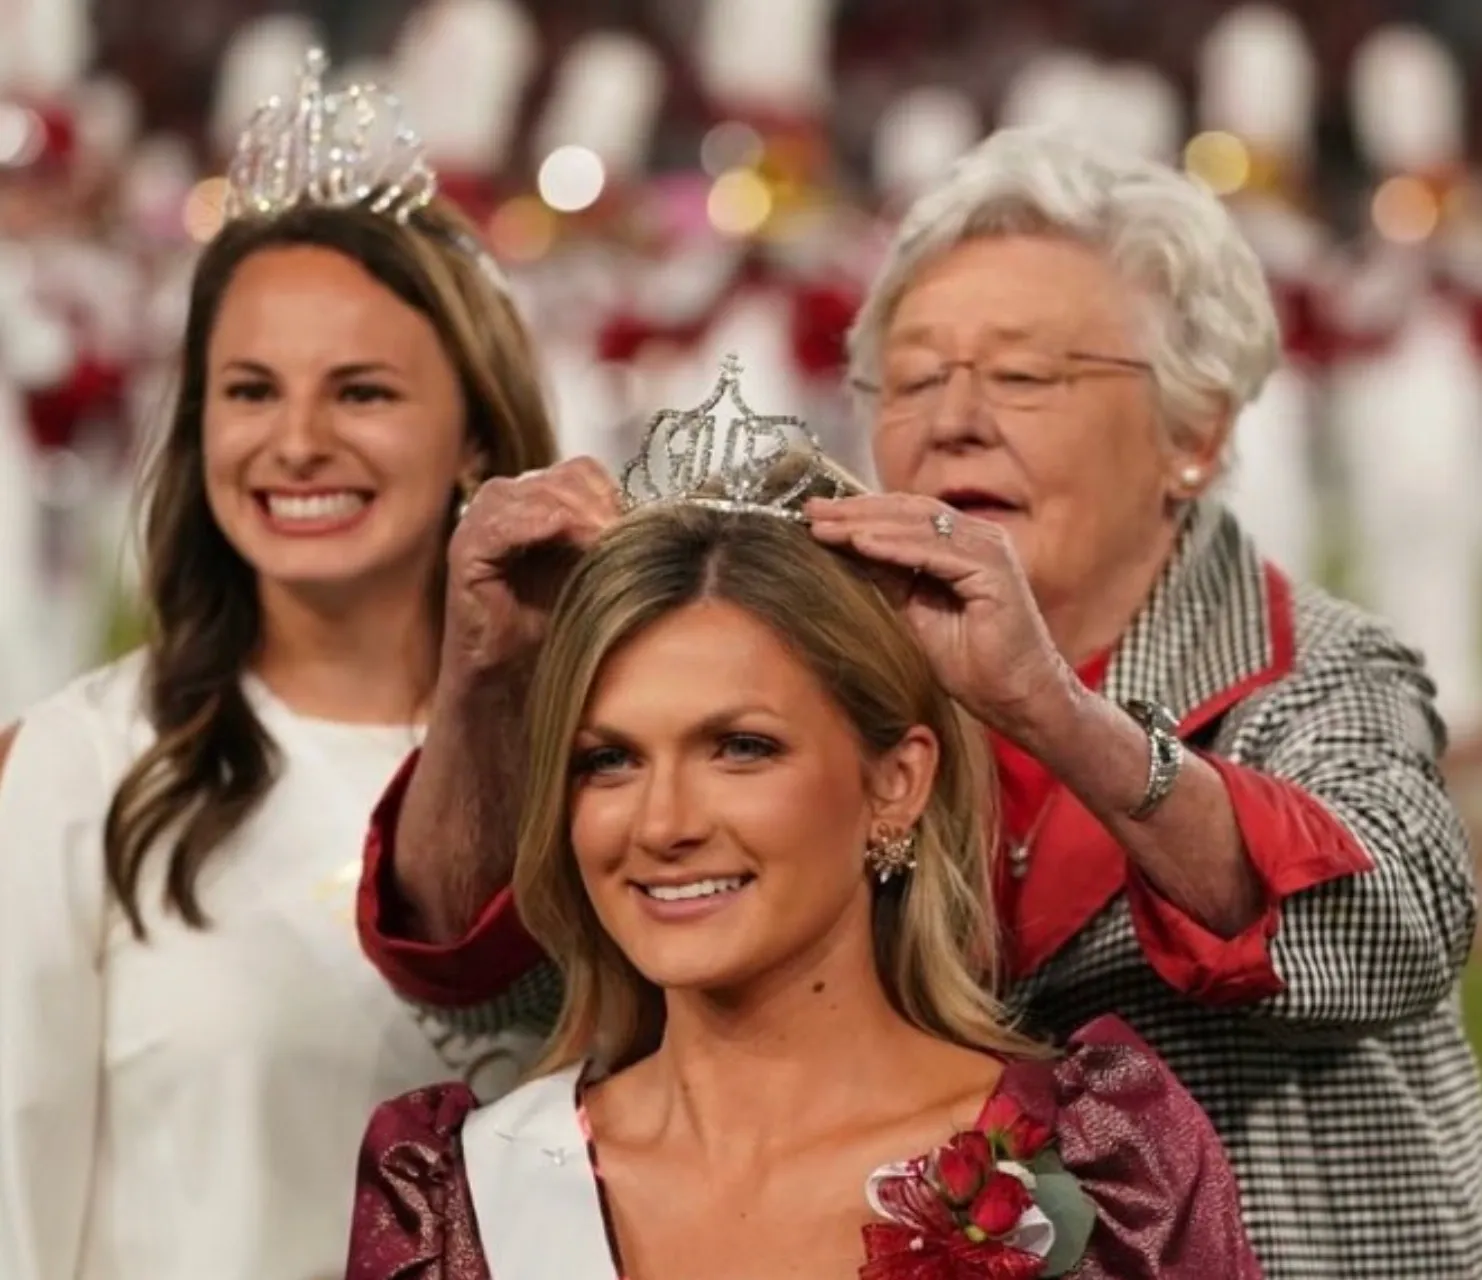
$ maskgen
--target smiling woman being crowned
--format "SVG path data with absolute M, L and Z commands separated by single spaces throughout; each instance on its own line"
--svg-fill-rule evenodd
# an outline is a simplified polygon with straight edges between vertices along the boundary
M 1011 1029 L 982 979 L 994 970 L 979 737 L 936 680 L 901 611 L 930 605 L 920 584 L 823 545 L 808 530 L 809 503 L 855 491 L 798 421 L 752 413 L 730 362 L 704 406 L 658 415 L 622 482 L 627 513 L 575 565 L 556 604 L 530 690 L 530 773 L 514 882 L 522 916 L 563 972 L 565 1005 L 545 1058 L 526 1085 L 483 1109 L 461 1085 L 418 1091 L 382 1107 L 371 1121 L 361 1158 L 348 1280 L 705 1280 L 765 1276 L 884 1280 L 1051 1276 L 1247 1280 L 1260 1274 L 1242 1229 L 1234 1180 L 1209 1122 L 1156 1056 L 1114 1019 L 1089 1025 L 1056 1057 Z

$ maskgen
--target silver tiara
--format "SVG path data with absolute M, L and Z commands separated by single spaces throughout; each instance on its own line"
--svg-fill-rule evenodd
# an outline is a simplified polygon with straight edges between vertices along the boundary
M 428 163 L 421 139 L 405 122 L 397 96 L 375 85 L 352 85 L 335 92 L 325 92 L 326 55 L 315 48 L 308 52 L 294 99 L 270 98 L 255 111 L 237 144 L 228 172 L 224 210 L 227 220 L 249 215 L 274 216 L 302 204 L 339 207 L 361 204 L 401 222 L 435 198 L 438 178 Z
M 747 405 L 740 392 L 741 363 L 733 354 L 723 359 L 718 382 L 704 402 L 690 410 L 662 410 L 651 419 L 638 452 L 621 473 L 622 496 L 628 510 L 657 503 L 683 503 L 731 512 L 752 512 L 801 522 L 805 499 L 820 496 L 843 496 L 849 489 L 842 472 L 826 458 L 813 431 L 798 417 L 757 414 Z M 727 409 L 730 419 L 722 426 L 716 410 Z M 789 466 L 785 474 L 778 469 L 785 458 Z

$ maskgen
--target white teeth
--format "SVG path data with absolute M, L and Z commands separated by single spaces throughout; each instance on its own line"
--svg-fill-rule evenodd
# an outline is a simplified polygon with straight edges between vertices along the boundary
M 310 521 L 352 516 L 367 504 L 367 500 L 363 495 L 348 491 L 308 495 L 268 494 L 267 499 L 268 510 L 274 519 L 285 521 Z
M 642 886 L 643 892 L 655 899 L 668 902 L 698 899 L 738 890 L 747 883 L 747 876 L 739 876 L 720 879 L 706 879 L 683 885 L 667 886 Z

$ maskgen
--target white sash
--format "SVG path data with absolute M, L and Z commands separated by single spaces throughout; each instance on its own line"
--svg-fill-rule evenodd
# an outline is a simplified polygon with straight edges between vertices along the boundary
M 575 1067 L 530 1083 L 494 1103 L 472 1113 L 463 1127 L 463 1154 L 480 1241 L 493 1280 L 618 1280 L 608 1241 L 596 1176 L 576 1110 L 576 1087 L 582 1068 Z

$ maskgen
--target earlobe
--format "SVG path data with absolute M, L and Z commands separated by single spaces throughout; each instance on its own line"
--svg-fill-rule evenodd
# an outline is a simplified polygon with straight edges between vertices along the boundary
M 464 471 L 460 476 L 456 484 L 455 501 L 455 510 L 460 521 L 481 487 L 481 481 L 478 474 L 471 468 Z
M 1218 472 L 1220 458 L 1228 440 L 1233 420 L 1228 406 L 1223 406 L 1197 428 L 1189 427 L 1189 437 L 1177 447 L 1174 470 L 1170 482 L 1170 497 L 1177 502 L 1187 502 L 1201 495 Z
M 491 471 L 484 446 L 471 432 L 464 441 L 458 483 L 460 491 L 471 496 L 490 475 Z

